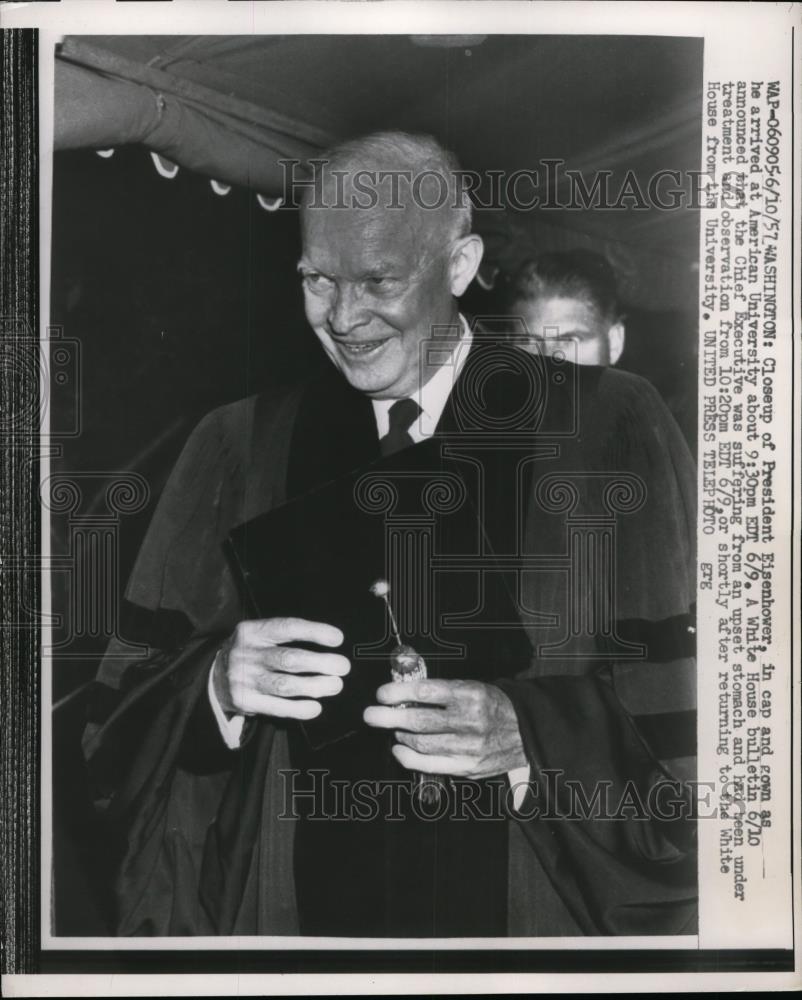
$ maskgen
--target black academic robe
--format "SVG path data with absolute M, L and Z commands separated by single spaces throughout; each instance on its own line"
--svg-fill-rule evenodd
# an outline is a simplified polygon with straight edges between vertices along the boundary
M 656 391 L 645 380 L 613 369 L 582 368 L 538 358 L 522 383 L 507 352 L 474 347 L 437 430 L 452 444 L 486 434 L 484 503 L 512 533 L 495 539 L 495 549 L 542 558 L 540 570 L 520 574 L 519 609 L 533 651 L 530 665 L 516 677 L 497 681 L 514 704 L 533 781 L 520 814 L 509 820 L 509 895 L 507 933 L 517 935 L 694 933 L 696 925 L 695 824 L 688 808 L 695 770 L 694 557 L 696 479 L 687 447 Z M 291 934 L 299 931 L 293 867 L 294 821 L 285 815 L 283 772 L 290 766 L 287 727 L 262 718 L 252 722 L 241 750 L 227 751 L 215 731 L 207 696 L 208 669 L 222 640 L 245 615 L 241 593 L 223 550 L 231 528 L 373 458 L 376 432 L 370 404 L 328 367 L 304 385 L 225 406 L 208 415 L 191 434 L 161 498 L 128 585 L 125 639 L 149 643 L 151 654 L 138 659 L 112 642 L 97 679 L 83 745 L 113 852 L 118 934 Z M 519 470 L 526 504 L 518 514 L 511 502 L 510 468 Z

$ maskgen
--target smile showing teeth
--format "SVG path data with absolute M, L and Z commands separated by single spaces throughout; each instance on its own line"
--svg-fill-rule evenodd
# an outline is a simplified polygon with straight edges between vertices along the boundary
M 355 355 L 366 355 L 374 352 L 387 343 L 387 339 L 361 344 L 352 344 L 340 343 L 340 345 L 347 353 Z

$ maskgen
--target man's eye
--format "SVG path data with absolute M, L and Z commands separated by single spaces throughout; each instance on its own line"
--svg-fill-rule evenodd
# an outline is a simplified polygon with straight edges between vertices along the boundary
M 311 289 L 322 290 L 330 286 L 331 280 L 324 275 L 317 272 L 302 272 L 302 282 Z
M 365 281 L 365 287 L 375 294 L 384 296 L 391 295 L 398 291 L 399 285 L 399 281 L 395 278 L 389 276 L 379 275 L 369 276 Z

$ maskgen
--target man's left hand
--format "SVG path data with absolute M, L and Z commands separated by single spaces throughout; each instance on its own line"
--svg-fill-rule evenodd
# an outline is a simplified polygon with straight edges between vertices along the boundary
M 515 712 L 508 696 L 493 685 L 473 681 L 426 679 L 409 682 L 394 682 L 383 685 L 377 692 L 378 705 L 368 707 L 364 713 L 364 721 L 373 727 L 394 730 L 397 742 L 391 750 L 402 766 L 415 771 L 475 779 L 486 778 L 505 773 L 527 764 Z

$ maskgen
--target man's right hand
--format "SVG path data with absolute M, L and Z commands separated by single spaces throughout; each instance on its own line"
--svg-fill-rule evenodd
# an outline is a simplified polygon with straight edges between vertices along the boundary
M 319 698 L 335 695 L 343 689 L 342 677 L 350 671 L 350 661 L 338 653 L 316 652 L 291 646 L 295 641 L 333 648 L 340 646 L 345 637 L 335 626 L 296 618 L 272 618 L 241 622 L 220 650 L 213 673 L 214 692 L 224 712 L 248 716 L 259 715 L 306 720 L 314 718 L 323 711 Z

